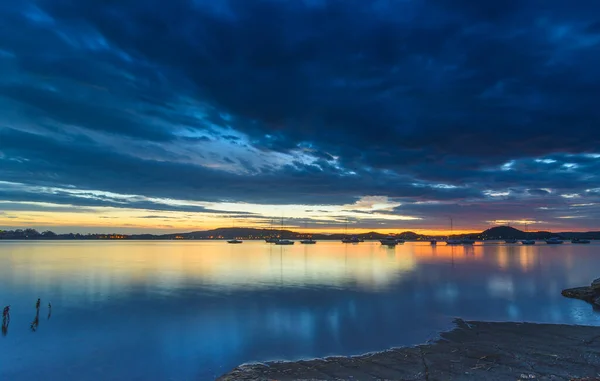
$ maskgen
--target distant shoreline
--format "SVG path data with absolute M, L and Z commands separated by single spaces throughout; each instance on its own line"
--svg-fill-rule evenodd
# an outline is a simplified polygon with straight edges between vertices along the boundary
M 589 377 L 597 377 L 597 346 L 600 341 L 600 327 L 528 323 L 464 321 L 457 318 L 455 329 L 441 333 L 440 338 L 433 342 L 415 346 L 392 349 L 381 352 L 349 357 L 331 357 L 320 359 L 289 362 L 273 362 L 242 365 L 217 379 L 217 381 L 252 380 L 346 380 L 350 379 L 413 380 L 477 380 L 494 379 L 511 380 L 552 379 L 571 380 Z
M 33 229 L 0 230 L 0 240 L 225 240 L 235 238 L 245 240 L 262 240 L 275 237 L 283 239 L 298 240 L 308 238 L 325 241 L 330 240 L 338 240 L 351 236 L 366 240 L 379 240 L 391 235 L 373 231 L 365 233 L 347 234 L 300 233 L 288 230 L 278 229 L 236 228 L 219 228 L 205 231 L 197 231 L 184 233 L 152 234 L 88 233 L 90 234 L 72 233 L 58 234 L 51 231 L 39 232 Z M 428 235 L 420 234 L 410 231 L 406 231 L 393 235 L 407 241 L 445 240 L 449 238 L 460 239 L 468 238 L 482 241 L 491 240 L 516 239 L 543 240 L 553 237 L 558 237 L 565 240 L 577 238 L 581 239 L 600 240 L 600 231 L 586 232 L 550 232 L 546 231 L 526 232 L 507 226 L 499 226 L 478 233 L 454 234 L 449 236 L 439 235 Z

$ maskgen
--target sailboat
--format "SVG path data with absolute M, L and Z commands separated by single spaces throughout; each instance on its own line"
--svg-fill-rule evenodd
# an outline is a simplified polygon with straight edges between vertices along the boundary
M 275 242 L 275 245 L 294 245 L 295 242 L 287 239 L 280 239 Z
M 551 238 L 546 240 L 546 244 L 550 245 L 563 244 L 564 241 L 557 237 L 551 237 Z
M 523 239 L 525 240 L 521 240 L 521 244 L 524 245 L 535 245 L 536 243 L 536 241 L 531 239 Z M 526 222 L 525 224 L 526 232 L 528 232 L 528 226 Z
M 228 239 L 227 243 L 232 244 L 241 244 L 243 241 L 236 238 L 233 239 L 229 240 Z M 236 227 L 235 226 L 235 221 L 233 221 L 232 224 L 232 228 Z
M 303 244 L 316 244 L 316 241 L 312 239 L 312 236 L 311 236 L 306 239 L 301 240 L 300 243 Z M 305 231 L 307 227 L 307 221 L 305 221 Z
M 447 245 L 458 245 L 462 244 L 462 241 L 459 239 L 451 239 L 449 238 L 446 242 Z M 453 228 L 453 221 L 452 217 L 450 217 L 451 233 L 449 236 L 450 237 L 452 236 Z
M 357 243 L 362 242 L 364 241 L 355 236 L 349 237 L 347 235 L 348 223 L 348 217 L 346 220 L 345 231 L 345 233 L 346 237 L 342 238 L 342 243 Z
M 286 239 L 277 239 L 277 241 L 273 243 L 275 243 L 275 245 L 292 245 L 296 242 Z M 282 216 L 281 223 L 281 231 L 283 234 L 283 218 Z

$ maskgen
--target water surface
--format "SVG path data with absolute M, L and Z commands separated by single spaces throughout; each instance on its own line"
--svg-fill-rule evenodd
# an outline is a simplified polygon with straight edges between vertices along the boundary
M 275 246 L 255 241 L 232 246 L 222 242 L 116 242 L 0 242 L 0 305 L 11 304 L 11 322 L 6 336 L 0 338 L 0 380 L 211 380 L 241 363 L 278 359 L 293 359 L 355 354 L 422 342 L 451 326 L 452 318 L 600 325 L 600 315 L 584 302 L 564 298 L 559 294 L 562 288 L 584 285 L 600 275 L 600 245 L 525 246 L 488 243 L 471 247 L 431 247 L 426 243 L 410 243 L 391 249 L 369 242 L 353 245 L 325 241 L 314 245 Z M 35 300 L 42 300 L 36 332 L 29 328 L 36 315 Z M 48 318 L 48 302 L 52 302 L 52 315 Z

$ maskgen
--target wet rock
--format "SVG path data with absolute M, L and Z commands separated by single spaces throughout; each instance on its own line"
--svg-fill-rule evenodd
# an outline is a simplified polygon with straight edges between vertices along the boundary
M 566 289 L 561 292 L 562 295 L 569 298 L 573 298 L 583 300 L 588 302 L 593 303 L 595 299 L 599 296 L 591 287 L 578 287 L 576 288 Z
M 580 287 L 562 290 L 561 294 L 566 297 L 578 299 L 583 300 L 593 305 L 595 309 L 600 309 L 600 278 L 594 280 L 589 287 Z
M 520 380 L 531 379 L 543 381 L 558 380 L 596 381 L 598 366 L 600 327 L 523 323 L 494 323 L 465 321 L 459 320 L 452 331 L 442 333 L 438 341 L 414 347 L 393 349 L 383 352 L 351 357 L 338 357 L 292 362 L 282 362 L 241 366 L 216 380 L 221 381 L 246 380 L 251 381 L 266 380 L 397 380 L 410 381 L 443 380 L 463 381 L 498 380 Z

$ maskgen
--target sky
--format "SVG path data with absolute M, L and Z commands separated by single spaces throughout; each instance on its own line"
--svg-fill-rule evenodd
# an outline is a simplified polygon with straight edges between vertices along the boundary
M 600 1 L 580 0 L 575 4 L 559 0 L 219 0 L 8 0 L 0 3 L 0 204 L 0 229 L 32 227 L 60 232 L 156 232 L 201 230 L 218 227 L 270 226 L 272 219 L 288 228 L 316 231 L 365 230 L 435 232 L 448 230 L 453 217 L 455 231 L 481 230 L 501 223 L 533 230 L 600 230 L 600 14 Z

